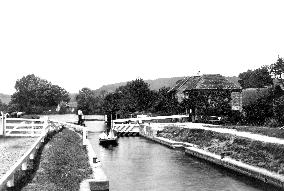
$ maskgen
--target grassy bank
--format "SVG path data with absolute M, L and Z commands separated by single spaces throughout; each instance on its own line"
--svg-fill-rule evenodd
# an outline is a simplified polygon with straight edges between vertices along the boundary
M 186 129 L 168 126 L 161 132 L 159 132 L 158 136 L 167 138 L 172 140 L 179 141 L 188 142 L 196 145 L 200 148 L 209 151 L 213 153 L 218 154 L 224 153 L 230 157 L 239 161 L 255 166 L 261 167 L 271 171 L 279 173 L 284 175 L 284 146 L 282 145 L 267 143 L 262 142 L 240 137 L 237 137 L 230 134 L 225 134 L 199 129 Z
M 79 185 L 81 181 L 85 179 L 90 177 L 91 173 L 91 169 L 89 165 L 87 155 L 85 150 L 82 145 L 82 140 L 79 135 L 74 132 L 67 129 L 63 129 L 62 131 L 54 135 L 50 141 L 45 145 L 42 151 L 41 156 L 38 162 L 39 164 L 38 170 L 36 171 L 31 180 L 22 190 L 33 191 L 39 190 L 44 191 L 71 190 L 79 190 Z

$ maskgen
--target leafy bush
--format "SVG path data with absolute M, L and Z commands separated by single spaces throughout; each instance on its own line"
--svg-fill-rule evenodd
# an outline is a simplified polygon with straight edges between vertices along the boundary
M 266 118 L 271 118 L 273 117 L 273 113 L 272 100 L 269 98 L 271 97 L 263 97 L 265 98 L 260 98 L 255 101 L 255 102 L 243 107 L 245 114 L 245 119 L 247 123 L 255 125 L 261 125 L 265 123 Z
M 277 127 L 281 126 L 279 122 L 277 122 L 279 121 L 273 118 L 269 118 L 265 120 L 264 125 L 264 126 L 269 127 Z

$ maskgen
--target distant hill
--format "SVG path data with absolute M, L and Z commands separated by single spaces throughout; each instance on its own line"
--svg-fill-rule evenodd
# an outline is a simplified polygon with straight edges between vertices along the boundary
M 174 77 L 170 78 L 160 78 L 153 80 L 143 80 L 150 85 L 150 89 L 153 90 L 158 90 L 163 87 L 172 87 L 176 82 L 177 81 L 184 78 L 185 77 Z M 105 91 L 108 92 L 114 92 L 118 87 L 123 86 L 127 84 L 127 82 L 119 82 L 114 84 L 104 85 L 98 89 L 94 90 L 97 92 Z
M 8 104 L 9 103 L 11 99 L 11 95 L 4 94 L 0 93 L 0 99 L 2 103 Z
M 170 78 L 160 78 L 153 80 L 143 80 L 150 85 L 150 89 L 153 90 L 158 90 L 163 87 L 173 87 L 179 79 L 180 80 L 184 78 L 185 77 L 174 77 Z M 109 92 L 113 92 L 120 86 L 126 85 L 127 82 L 121 82 L 113 84 L 105 85 L 94 91 L 99 92 L 104 91 Z M 239 79 L 240 78 L 234 76 L 232 77 L 226 77 L 228 80 L 234 83 L 239 85 L 238 81 Z

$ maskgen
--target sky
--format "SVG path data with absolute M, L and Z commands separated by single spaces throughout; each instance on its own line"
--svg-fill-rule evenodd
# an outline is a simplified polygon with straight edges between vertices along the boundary
M 242 72 L 276 62 L 278 55 L 284 58 L 284 0 L 266 0 L 146 0 L 86 0 L 80 1 L 68 0 L 50 0 L 46 1 L 32 0 L 15 0 L 11 1 L 0 0 L 0 93 L 11 94 L 15 92 L 14 86 L 16 81 L 29 74 L 33 74 L 54 84 L 62 87 L 71 93 L 76 93 L 84 87 L 96 89 L 103 85 L 133 80 L 140 78 L 145 80 L 152 79 L 196 75 L 200 70 L 200 74 L 221 74 L 225 76 L 237 76 Z

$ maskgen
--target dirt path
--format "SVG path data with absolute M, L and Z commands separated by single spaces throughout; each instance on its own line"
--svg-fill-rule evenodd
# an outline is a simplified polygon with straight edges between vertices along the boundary
M 201 129 L 208 130 L 221 133 L 226 133 L 242 137 L 253 139 L 255 140 L 269 143 L 284 144 L 284 139 L 276 138 L 258 134 L 254 134 L 249 132 L 244 132 L 238 131 L 234 129 L 231 129 L 219 128 L 215 126 L 209 127 L 211 126 L 207 124 L 197 123 L 188 123 L 182 127 L 185 127 L 183 128 Z
M 0 137 L 0 178 L 8 171 L 11 166 L 17 162 L 20 158 L 30 147 L 36 140 L 37 138 L 28 137 L 28 138 L 7 137 L 5 137 L 7 138 Z

